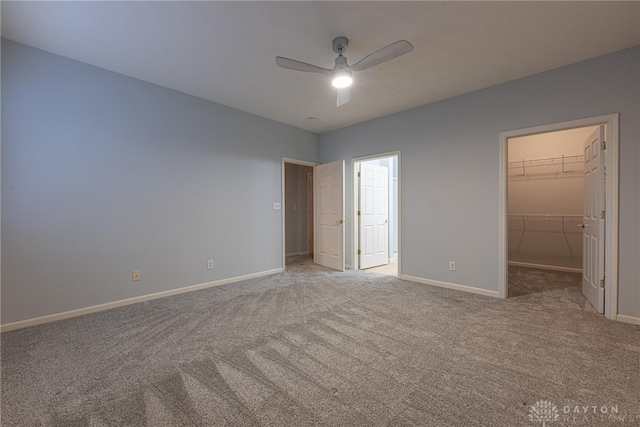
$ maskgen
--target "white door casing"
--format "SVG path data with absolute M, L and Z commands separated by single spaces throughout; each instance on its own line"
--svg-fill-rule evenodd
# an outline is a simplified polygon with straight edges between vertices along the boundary
M 389 193 L 388 167 L 362 162 L 360 166 L 359 183 L 359 259 L 359 268 L 364 269 L 387 264 L 389 260 L 388 246 L 389 226 L 389 203 L 388 199 Z
M 307 175 L 307 200 L 308 210 L 307 214 L 308 218 L 308 251 L 312 256 L 314 252 L 314 206 L 313 183 L 313 173 L 309 172 Z
M 604 312 L 604 285 L 605 273 L 604 263 L 605 255 L 604 251 L 605 237 L 605 179 L 604 126 L 600 126 L 584 143 L 584 189 L 583 228 L 583 270 L 582 291 L 599 314 Z
M 335 161 L 337 162 L 314 166 L 314 180 L 315 216 L 314 221 L 315 227 L 314 240 L 315 244 L 314 257 L 314 263 L 344 272 L 345 267 L 344 246 L 344 161 Z
M 589 126 L 605 125 L 606 155 L 604 159 L 607 175 L 605 183 L 606 193 L 605 201 L 606 219 L 604 236 L 599 236 L 604 239 L 605 287 L 604 316 L 609 319 L 626 321 L 618 313 L 618 295 L 619 239 L 619 177 L 618 173 L 620 160 L 619 151 L 619 113 L 606 114 L 608 115 L 597 116 L 501 132 L 499 136 L 499 178 L 499 238 L 500 244 L 498 250 L 499 266 L 498 291 L 501 298 L 507 298 L 508 270 L 508 207 L 507 198 L 508 180 L 507 165 L 508 161 L 507 150 L 508 139 L 512 138 Z

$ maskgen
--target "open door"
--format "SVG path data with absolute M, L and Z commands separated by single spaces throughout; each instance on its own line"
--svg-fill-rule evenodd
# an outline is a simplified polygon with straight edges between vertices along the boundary
M 583 276 L 582 287 L 583 293 L 599 314 L 604 312 L 604 285 L 605 273 L 604 269 L 605 217 L 605 161 L 604 126 L 600 126 L 584 143 L 584 198 L 583 221 L 580 225 L 583 229 Z
M 359 240 L 359 248 L 358 253 L 360 270 L 388 264 L 389 260 L 389 245 L 388 241 L 389 231 L 389 180 L 387 167 L 364 162 L 360 164 L 359 179 L 359 230 L 358 234 Z
M 314 167 L 315 227 L 315 239 L 314 262 L 320 265 L 341 271 L 345 270 L 344 245 L 345 234 L 344 225 L 344 160 L 331 163 L 320 165 Z

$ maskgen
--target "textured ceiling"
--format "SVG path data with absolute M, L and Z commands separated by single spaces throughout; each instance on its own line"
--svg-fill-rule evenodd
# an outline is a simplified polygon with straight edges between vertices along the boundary
M 640 44 L 640 2 L 251 2 L 12 2 L 2 1 L 2 36 L 21 43 L 196 96 L 293 126 L 320 133 L 393 113 Z M 351 102 L 341 107 L 335 107 L 335 93 L 327 77 L 277 68 L 274 58 L 276 54 L 332 69 L 335 56 L 331 49 L 331 41 L 336 35 L 350 38 L 350 46 L 346 55 L 351 63 L 394 41 L 405 39 L 415 45 L 415 51 L 393 61 L 357 74 L 351 93 Z

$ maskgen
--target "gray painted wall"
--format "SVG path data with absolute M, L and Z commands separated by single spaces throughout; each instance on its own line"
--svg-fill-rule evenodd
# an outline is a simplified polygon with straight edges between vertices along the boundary
M 274 211 L 271 204 L 281 198 L 281 156 L 327 162 L 402 149 L 403 274 L 494 290 L 498 288 L 498 133 L 504 131 L 616 112 L 620 113 L 620 313 L 640 317 L 640 195 L 639 102 L 640 48 L 634 48 L 318 136 L 213 103 L 18 44 L 2 40 L 2 324 L 196 284 L 278 268 L 282 262 L 281 211 Z M 142 282 L 131 283 L 131 271 L 142 270 Z M 457 272 L 448 272 L 448 260 L 457 260 Z M 215 270 L 206 270 L 206 259 L 214 259 Z M 350 245 L 347 241 L 347 263 L 351 263 Z
M 272 210 L 272 202 L 281 200 L 281 156 L 316 161 L 318 135 L 12 42 L 2 41 L 2 324 L 211 281 L 280 268 L 282 264 L 282 210 Z M 131 279 L 132 270 L 142 271 L 142 281 L 134 283 Z M 214 259 L 215 269 L 207 271 L 207 259 Z
M 321 163 L 345 159 L 348 178 L 351 158 L 402 149 L 402 219 L 401 258 L 403 274 L 498 291 L 499 206 L 499 132 L 620 112 L 620 159 L 619 314 L 640 317 L 640 227 L 639 121 L 640 111 L 640 46 L 626 50 L 367 122 L 321 135 L 319 149 Z M 456 260 L 457 272 L 448 271 L 448 260 Z M 347 264 L 351 263 L 351 242 L 347 239 Z M 351 185 L 347 184 L 347 200 L 350 200 Z M 347 223 L 347 236 L 351 235 L 351 224 Z

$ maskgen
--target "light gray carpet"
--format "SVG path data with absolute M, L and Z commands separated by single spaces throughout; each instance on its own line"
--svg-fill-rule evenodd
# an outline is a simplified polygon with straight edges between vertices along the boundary
M 560 409 L 566 405 L 617 405 L 621 416 L 640 416 L 640 327 L 608 321 L 587 309 L 577 281 L 566 275 L 517 268 L 510 272 L 512 298 L 502 300 L 412 283 L 372 273 L 349 271 L 341 274 L 296 259 L 285 273 L 144 303 L 2 334 L 2 425 L 7 426 L 301 426 L 541 426 L 528 420 L 529 406 L 542 399 L 552 400 Z M 597 419 L 569 424 L 561 419 L 549 425 L 604 425 Z M 540 286 L 522 285 L 529 274 Z

